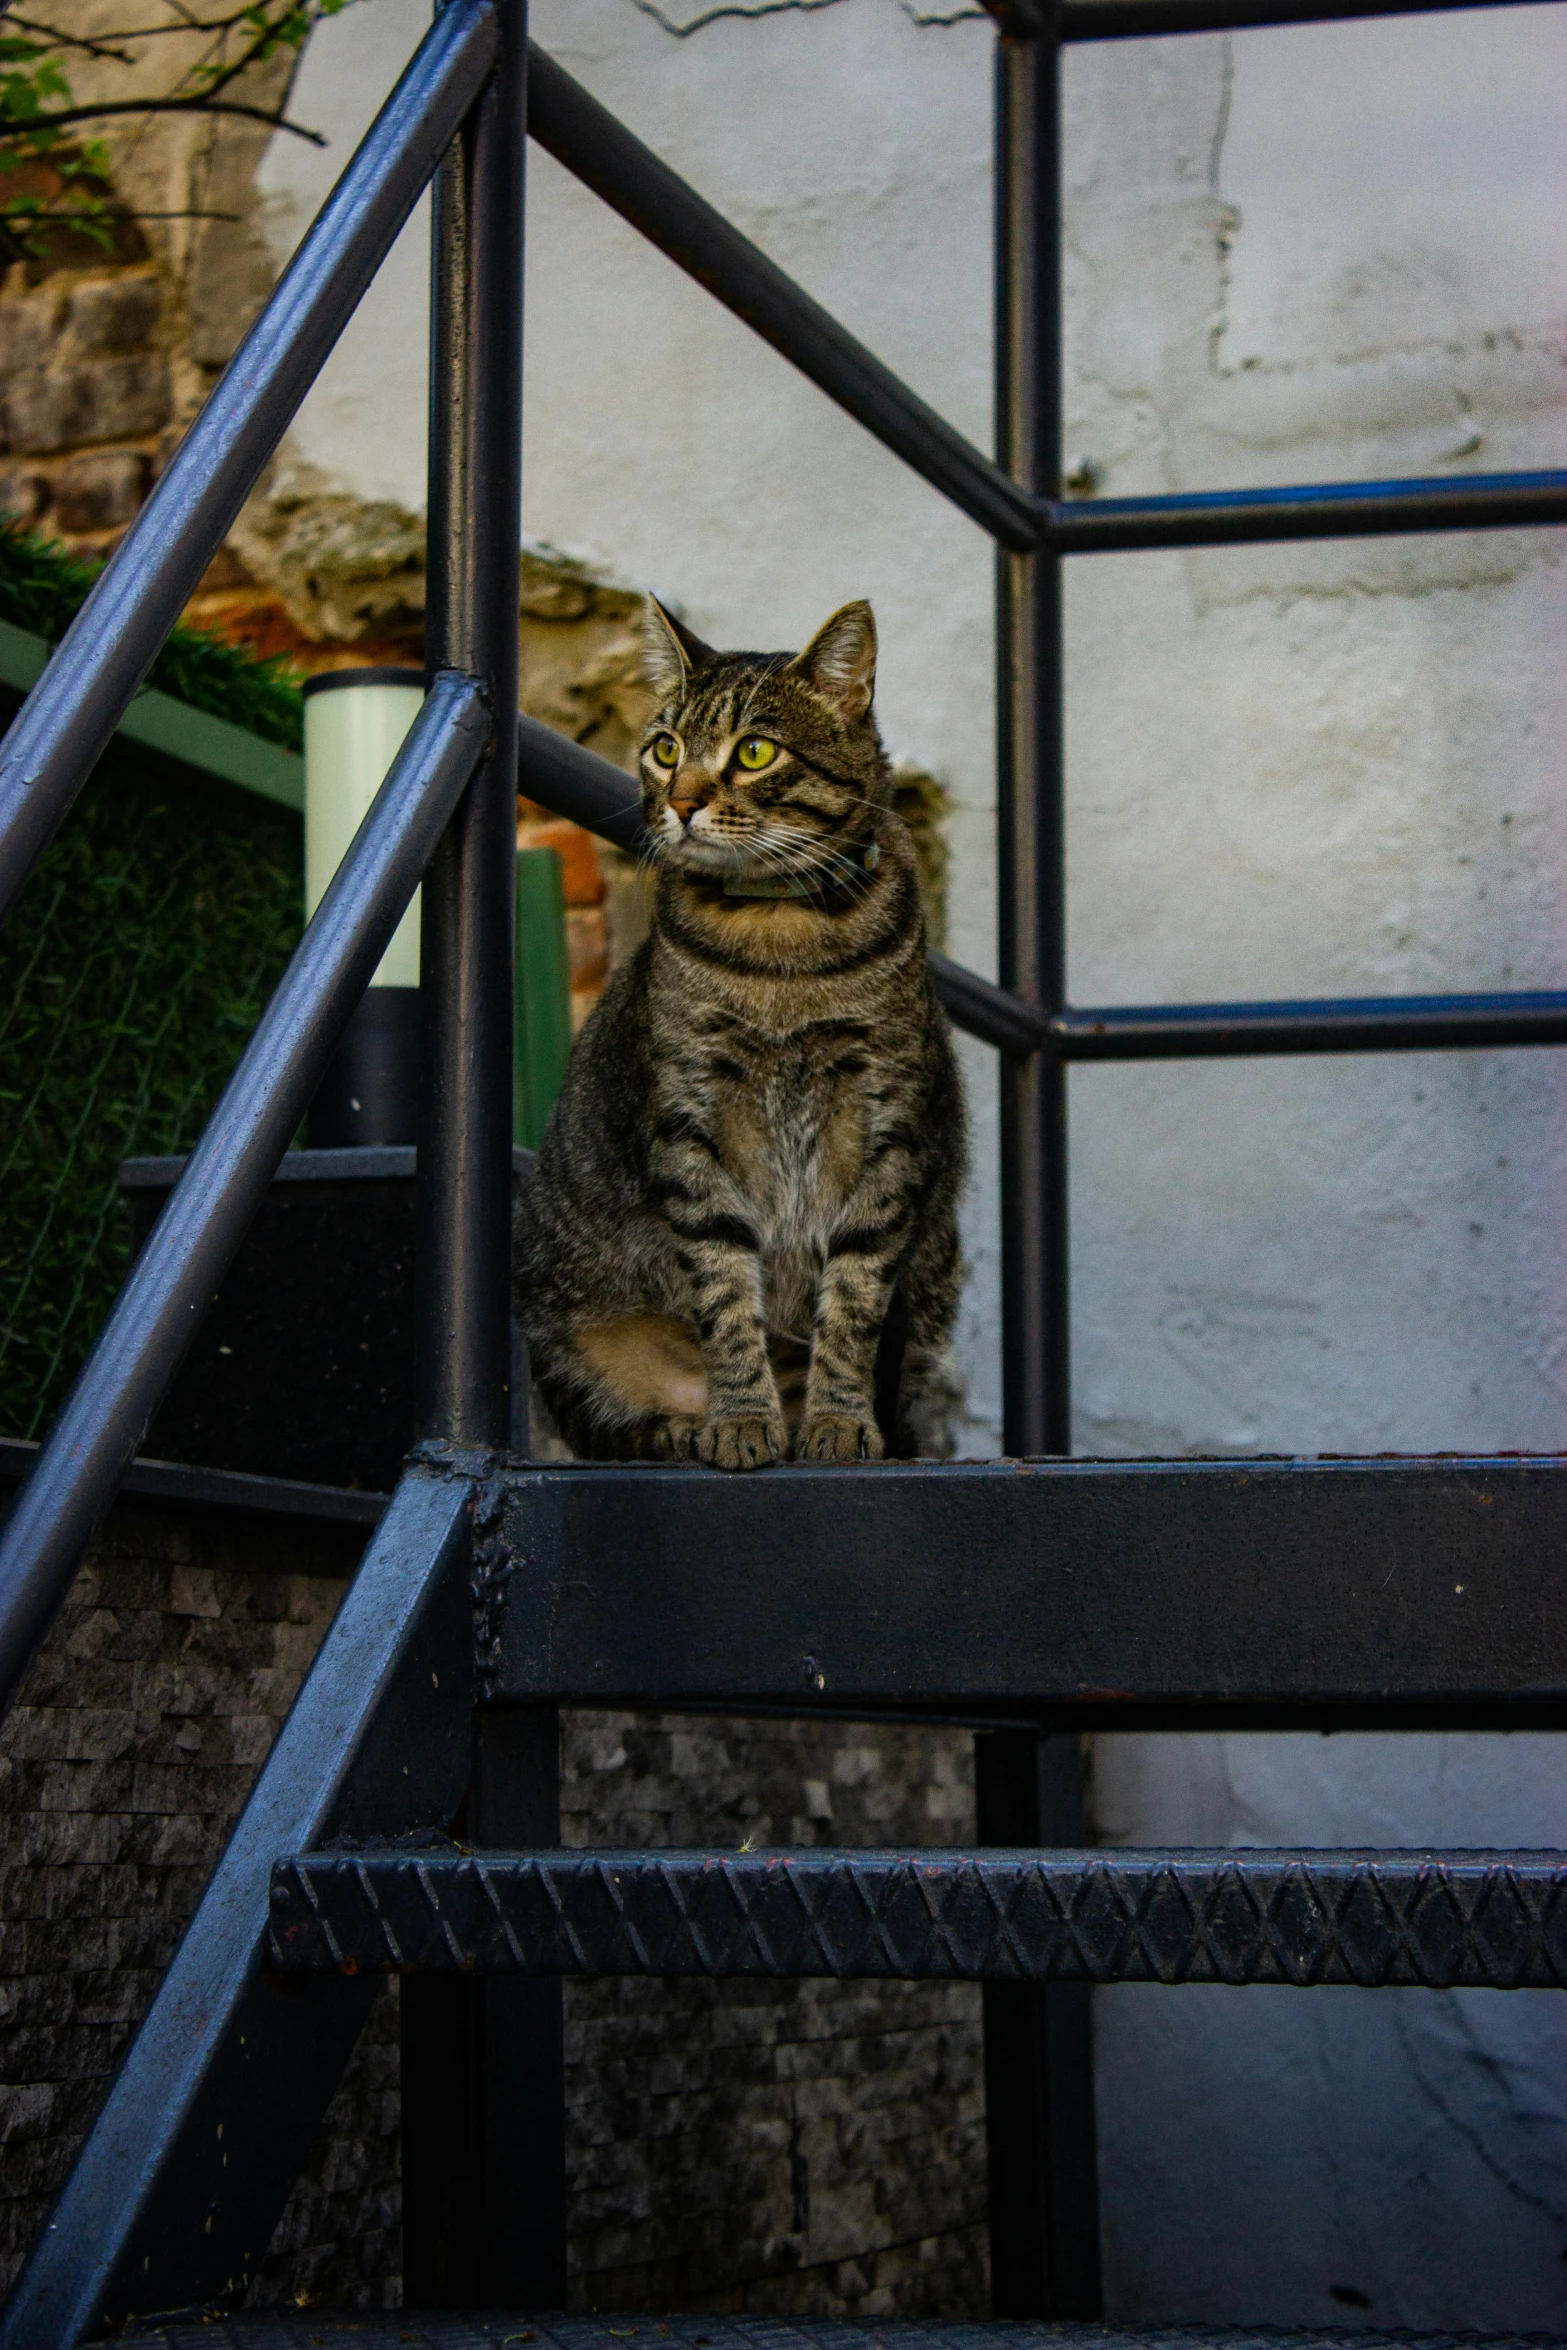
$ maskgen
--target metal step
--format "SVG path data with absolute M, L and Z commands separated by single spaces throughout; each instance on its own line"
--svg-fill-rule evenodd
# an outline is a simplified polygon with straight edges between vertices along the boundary
M 1563 2337 L 1539 2335 L 1203 2327 L 976 2320 L 852 2320 L 638 2313 L 535 2317 L 495 2312 L 452 2314 L 405 2310 L 395 2313 L 319 2313 L 301 2318 L 258 2315 L 188 2325 L 173 2324 L 123 2337 L 154 2350 L 394 2350 L 504 2350 L 504 2345 L 535 2345 L 537 2350 L 684 2350 L 1562 2350 Z
M 773 1469 L 743 1478 L 689 1468 L 513 1467 L 498 1482 L 503 1526 L 487 1549 L 479 1655 L 482 1693 L 498 1700 L 916 1710 L 1025 1714 L 1075 1728 L 1373 1723 L 1567 1726 L 1567 1461 L 1557 1458 L 1163 1462 L 1062 1461 Z
M 271 1889 L 271 1956 L 285 1970 L 491 1971 L 529 1974 L 884 1977 L 926 1979 L 1521 1988 L 1567 1986 L 1567 1853 L 1463 1851 L 830 1851 L 479 1852 L 433 1843 L 316 1852 L 276 1864 Z

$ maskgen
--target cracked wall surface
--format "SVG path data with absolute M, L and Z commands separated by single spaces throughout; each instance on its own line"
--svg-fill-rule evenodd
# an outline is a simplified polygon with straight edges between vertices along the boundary
M 1067 455 L 1099 495 L 1563 463 L 1562 7 L 1076 48 L 1066 58 Z M 1067 593 L 1071 990 L 1084 1003 L 1560 985 L 1567 879 L 1562 560 L 1555 533 L 1511 532 L 1078 560 Z M 1559 1179 L 1567 1135 L 1559 1055 L 1517 1052 L 1085 1071 L 1072 1078 L 1077 1441 L 1088 1452 L 1177 1453 L 1560 1446 L 1567 1434 L 1567 1321 Z M 1559 2032 L 1548 2000 L 1110 1992 L 1098 2004 L 1107 2276 L 1114 2315 L 1559 2326 L 1566 2284 Z M 941 776 L 953 793 L 951 952 L 991 967 L 991 563 L 982 539 L 542 156 L 530 160 L 528 528 L 613 578 L 656 584 L 720 641 L 796 642 L 837 601 L 870 593 L 885 641 L 878 700 L 893 749 Z M 989 28 L 918 20 L 892 0 L 712 13 L 702 0 L 538 0 L 536 37 L 971 437 L 989 437 Z M 1175 1800 L 1165 1744 L 1101 1740 L 1096 1771 L 1105 1834 L 1330 1839 L 1369 1815 L 1387 1840 L 1559 1838 L 1555 1742 L 1380 1737 L 1289 1745 L 1185 1741 Z M 298 424 L 301 455 L 347 489 L 416 507 L 422 494 L 424 262 L 416 226 Z M 272 236 L 284 252 L 423 23 L 417 0 L 380 0 L 322 32 L 302 63 L 298 105 L 339 140 L 331 159 L 273 148 L 262 170 Z M 964 1330 L 975 1451 L 997 1443 L 993 1108 L 984 1056 L 970 1052 L 978 1146 Z

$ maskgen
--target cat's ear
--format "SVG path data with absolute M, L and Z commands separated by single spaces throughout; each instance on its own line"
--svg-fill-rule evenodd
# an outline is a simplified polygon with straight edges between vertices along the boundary
M 660 706 L 681 697 L 690 674 L 715 658 L 710 648 L 672 615 L 650 594 L 645 599 L 642 623 L 644 667 Z
M 874 691 L 877 644 L 874 616 L 868 602 L 856 599 L 833 614 L 789 667 L 799 674 L 851 724 L 860 721 L 869 709 Z

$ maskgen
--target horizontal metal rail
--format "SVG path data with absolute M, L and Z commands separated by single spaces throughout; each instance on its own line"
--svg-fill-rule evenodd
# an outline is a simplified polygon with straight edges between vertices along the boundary
M 1428 532 L 1558 525 L 1567 521 L 1567 469 L 1527 473 L 1410 478 L 1114 499 L 1061 500 L 1048 507 L 1045 542 L 1065 555 Z
M 388 1505 L 386 1493 L 325 1485 L 249 1472 L 219 1470 L 138 1456 L 125 1468 L 118 1491 L 122 1499 L 180 1503 L 194 1508 L 236 1511 L 270 1517 L 282 1516 L 323 1525 L 340 1524 L 363 1530 L 375 1526 Z M 32 1440 L 0 1438 L 0 1494 L 23 1483 L 34 1467 L 41 1447 Z
M 525 714 L 519 720 L 519 791 L 542 806 L 631 853 L 639 854 L 646 847 L 646 833 L 637 781 L 601 755 Z
M 1050 1021 L 1050 1034 L 1065 1060 L 1083 1062 L 1551 1045 L 1567 1044 L 1567 991 L 1396 998 L 1343 999 L 1067 1010 Z
M 912 468 L 1008 548 L 1027 552 L 1039 542 L 1043 523 L 1036 501 L 917 395 L 535 44 L 530 47 L 528 118 L 529 133 L 568 170 Z
M 1166 35 L 1379 16 L 1439 13 L 1454 9 L 1508 4 L 1508 0 L 1305 0 L 1196 0 L 1062 0 L 1059 17 L 1060 38 L 1072 42 Z M 1028 20 L 1020 10 L 1008 10 L 1022 29 Z
M 599 754 L 525 715 L 519 722 L 519 788 L 526 797 L 631 852 L 638 853 L 647 843 L 636 781 Z M 1025 1055 L 1048 1041 L 1047 1023 L 1036 1008 L 942 956 L 932 953 L 929 960 L 936 992 L 956 1024 L 1002 1050 Z
M 1048 1018 L 1037 1007 L 934 951 L 928 959 L 936 993 L 955 1025 L 1005 1053 L 1021 1057 L 1046 1048 L 1079 1062 L 1567 1044 L 1567 992 L 1076 1009 Z M 534 719 L 520 720 L 520 787 L 529 798 L 634 853 L 645 843 L 640 803 L 634 781 L 602 756 Z
M 1005 1053 L 1021 1058 L 1040 1049 L 1050 1042 L 1050 1025 L 1044 1013 L 1036 1006 L 932 950 L 927 958 L 936 994 L 955 1025 Z
M 440 676 L 310 924 L 38 1457 L 0 1538 L 0 1713 L 8 1706 L 31 1656 L 64 1597 L 84 1545 L 113 1494 L 306 1109 L 346 1021 L 358 1003 L 488 742 L 489 721 L 479 690 L 465 677 Z
M 451 0 L 428 33 L 174 457 L 0 745 L 0 920 L 7 911 L 126 712 L 137 687 L 413 207 L 479 90 L 498 52 L 493 0 Z
M 800 1977 L 1374 1986 L 1567 1987 L 1567 1854 L 1556 1851 L 766 1851 L 593 1851 L 466 1854 L 452 1849 L 321 1853 L 280 1861 L 272 1876 L 270 1946 L 277 1965 L 322 1970 L 480 1970 L 528 1974 Z

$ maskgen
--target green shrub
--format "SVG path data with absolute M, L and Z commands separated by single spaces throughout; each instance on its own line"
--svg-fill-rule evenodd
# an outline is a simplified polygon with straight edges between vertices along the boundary
M 227 719 L 264 739 L 299 752 L 303 743 L 302 698 L 283 657 L 263 660 L 202 631 L 179 626 L 171 635 L 148 673 L 148 684 L 213 716 Z M 37 538 L 0 518 L 0 618 L 56 643 L 88 594 L 101 568 L 80 562 L 56 543 Z

